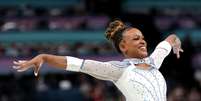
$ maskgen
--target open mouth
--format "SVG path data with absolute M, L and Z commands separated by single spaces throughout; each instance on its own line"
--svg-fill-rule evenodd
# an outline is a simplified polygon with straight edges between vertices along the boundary
M 146 47 L 144 46 L 140 46 L 139 49 L 142 50 L 146 50 Z

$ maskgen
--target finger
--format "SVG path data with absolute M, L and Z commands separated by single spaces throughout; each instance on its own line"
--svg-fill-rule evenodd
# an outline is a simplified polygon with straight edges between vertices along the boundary
M 23 66 L 24 62 L 19 60 L 20 61 L 13 61 L 14 65 L 17 65 L 12 67 L 15 69 L 19 69 L 24 68 L 24 64 Z
M 17 62 L 21 64 L 18 64 L 23 68 L 28 68 L 35 67 L 35 66 L 32 62 L 25 60 L 20 60 Z
M 36 71 L 37 75 L 35 76 L 37 76 L 42 65 L 42 61 L 39 65 L 39 66 Z
M 22 63 L 18 63 L 20 62 L 13 61 L 14 65 L 15 66 L 11 66 L 15 69 L 18 69 L 22 68 Z
M 38 67 L 37 66 L 33 68 L 34 72 L 34 75 L 37 76 L 38 75 L 37 70 Z
M 24 63 L 28 61 L 25 60 L 18 60 L 19 63 Z
M 181 58 L 180 57 L 179 53 L 178 55 L 177 53 L 177 59 Z
M 22 72 L 26 70 L 24 70 L 17 70 L 17 72 Z
M 178 60 L 180 58 L 180 54 L 178 50 L 177 55 L 176 53 Z
M 184 50 L 182 49 L 180 49 L 180 52 L 184 52 Z
M 38 75 L 38 71 L 39 65 L 37 65 L 33 68 L 34 72 L 34 75 L 37 76 Z
M 42 61 L 37 67 L 38 68 L 34 68 L 34 75 L 37 76 L 41 67 L 43 63 Z
M 12 66 L 12 68 L 17 69 L 21 68 L 19 67 L 21 66 Z
M 18 69 L 17 72 L 23 72 L 27 70 L 29 68 L 20 68 L 22 69 Z
M 35 66 L 33 65 L 29 66 L 24 66 L 17 69 L 18 72 L 22 72 L 28 70 L 29 68 L 33 68 Z
M 16 65 L 18 65 L 23 64 L 16 61 L 14 61 L 12 62 Z
M 17 63 L 15 60 L 13 63 L 18 66 L 13 66 L 14 69 L 24 68 L 22 67 L 23 65 L 26 61 L 22 60 L 18 60 Z

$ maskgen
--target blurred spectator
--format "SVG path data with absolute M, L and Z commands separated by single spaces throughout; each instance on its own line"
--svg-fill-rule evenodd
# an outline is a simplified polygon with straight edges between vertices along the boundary
M 60 30 L 64 29 L 65 21 L 65 19 L 61 18 L 57 19 L 50 19 L 48 23 L 48 26 L 50 30 Z
M 62 44 L 58 46 L 57 49 L 57 54 L 62 55 L 64 55 L 71 54 L 70 50 L 69 45 L 65 44 Z
M 27 31 L 32 31 L 36 29 L 37 27 L 37 19 L 31 18 L 23 18 L 25 19 L 20 19 L 17 25 L 19 26 L 17 26 L 20 32 L 21 30 L 22 32 Z
M 10 21 L 6 22 L 2 27 L 2 31 L 17 31 L 17 26 L 16 22 Z
M 167 32 L 170 31 L 172 26 L 174 25 L 174 20 L 176 20 L 172 17 L 166 16 L 156 16 L 155 18 L 155 22 L 154 22 L 156 27 L 157 27 L 159 31 L 165 33 L 163 32 Z
M 12 45 L 7 47 L 5 53 L 6 56 L 11 57 L 12 56 L 13 57 L 17 57 L 19 55 L 18 46 L 17 48 L 16 44 L 12 44 Z
M 60 90 L 67 90 L 72 89 L 72 85 L 70 81 L 68 80 L 62 80 L 59 82 L 59 86 Z
M 201 101 L 201 91 L 200 90 L 196 88 L 192 88 L 189 93 L 188 97 L 188 101 Z
M 185 88 L 181 86 L 178 86 L 174 88 L 170 93 L 168 97 L 168 101 L 187 101 L 187 95 L 186 97 L 187 92 Z
M 2 57 L 3 56 L 5 52 L 5 49 L 1 44 L 0 42 L 0 57 Z
M 183 17 L 179 17 L 177 21 L 178 21 L 178 26 L 182 29 L 193 29 L 197 28 L 196 22 L 193 20 L 193 17 L 189 17 L 181 16 Z
M 98 80 L 92 92 L 91 93 L 91 94 L 93 101 L 105 101 L 106 100 L 105 95 L 107 93 L 104 88 L 105 88 L 103 84 L 100 82 Z M 103 92 L 104 92 L 104 93 L 103 94 Z
M 80 74 L 79 78 L 80 84 L 79 88 L 82 93 L 84 96 L 86 100 L 87 101 L 93 101 L 92 98 L 91 93 L 93 88 L 92 85 L 88 80 L 89 80 L 84 74 Z
M 23 5 L 19 8 L 21 12 L 21 16 L 26 17 L 31 17 L 35 16 L 34 8 L 32 7 L 30 6 L 32 5 Z
M 44 92 L 48 90 L 48 87 L 45 83 L 43 78 L 40 78 L 37 83 L 36 86 L 36 90 L 39 92 Z
M 195 81 L 196 79 L 199 84 L 200 87 L 201 85 L 201 69 L 200 71 L 199 69 L 195 71 L 194 75 Z
M 49 10 L 49 15 L 52 16 L 58 16 L 62 15 L 62 13 L 61 9 L 57 8 L 53 8 Z
M 102 30 L 106 28 L 106 25 L 108 25 L 109 20 L 108 22 L 109 19 L 105 16 L 96 16 L 98 17 L 91 16 L 93 17 L 89 17 L 86 22 L 86 25 L 88 29 L 95 30 L 100 30 L 101 29 Z

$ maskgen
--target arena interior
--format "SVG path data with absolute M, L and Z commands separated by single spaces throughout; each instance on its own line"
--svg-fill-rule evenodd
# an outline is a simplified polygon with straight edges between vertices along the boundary
M 105 38 L 104 33 L 109 23 L 110 22 L 116 19 L 120 19 L 130 26 L 138 28 L 142 31 L 148 44 L 149 53 L 153 52 L 154 49 L 157 44 L 170 34 L 175 33 L 181 38 L 184 51 L 181 55 L 181 59 L 177 59 L 175 55 L 171 53 L 165 60 L 160 70 L 166 79 L 168 89 L 167 96 L 168 101 L 201 101 L 201 7 L 201 0 L 115 0 L 34 0 L 0 0 L 0 101 L 125 101 L 124 97 L 112 83 L 108 81 L 104 81 L 96 79 L 88 75 L 81 73 L 76 73 L 63 70 L 59 70 L 51 67 L 45 64 L 42 67 L 38 77 L 34 77 L 32 68 L 28 71 L 21 73 L 16 72 L 12 67 L 14 60 L 23 59 L 29 59 L 39 54 L 43 53 L 67 56 L 73 56 L 86 59 L 91 59 L 103 61 L 118 60 L 122 61 L 122 56 L 117 53 L 110 43 Z

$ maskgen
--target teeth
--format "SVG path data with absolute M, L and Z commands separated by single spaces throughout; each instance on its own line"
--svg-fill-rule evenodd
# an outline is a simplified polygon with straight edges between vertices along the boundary
M 146 47 L 139 47 L 142 49 L 146 49 Z

